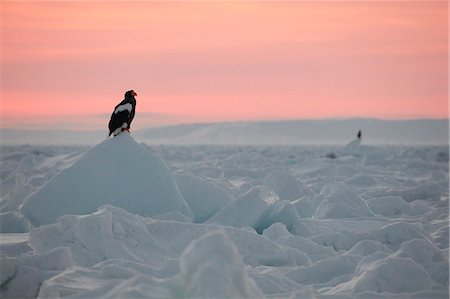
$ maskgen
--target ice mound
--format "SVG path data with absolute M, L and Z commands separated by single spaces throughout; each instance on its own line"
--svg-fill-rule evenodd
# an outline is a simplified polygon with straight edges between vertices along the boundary
M 156 281 L 151 275 L 154 271 L 144 265 L 124 260 L 109 260 L 89 268 L 73 267 L 45 281 L 40 288 L 38 298 L 147 298 L 148 294 L 152 294 L 152 298 L 168 298 L 160 295 L 168 293 L 167 289 L 162 289 L 159 287 L 160 281 Z
M 309 218 L 313 216 L 314 215 L 314 211 L 313 202 L 309 197 L 305 196 L 291 203 L 295 206 L 295 207 L 299 216 L 302 217 Z
M 387 216 L 414 215 L 415 213 L 411 206 L 406 202 L 399 196 L 384 196 L 380 197 L 377 197 L 366 200 L 371 209 L 375 214 Z
M 35 225 L 39 225 L 55 222 L 58 217 L 69 214 L 88 214 L 96 211 L 99 206 L 106 204 L 110 204 L 141 215 L 149 216 L 175 211 L 192 218 L 192 214 L 179 191 L 171 174 L 164 161 L 139 144 L 127 133 L 123 133 L 114 138 L 106 140 L 89 151 L 71 167 L 64 170 L 54 177 L 38 191 L 28 198 L 21 209 L 25 216 Z
M 58 247 L 65 247 L 69 248 L 72 256 L 77 265 L 86 266 L 91 266 L 106 259 L 123 258 L 152 265 L 160 266 L 165 257 L 171 252 L 149 234 L 145 221 L 138 215 L 134 216 L 119 208 L 112 206 L 102 206 L 98 211 L 89 215 L 78 216 L 74 215 L 65 215 L 59 218 L 56 223 L 44 225 L 31 231 L 29 239 L 29 243 L 36 253 L 44 253 Z
M 267 186 L 273 190 L 280 198 L 282 200 L 294 201 L 304 196 L 308 196 L 312 197 L 314 195 L 312 191 L 295 177 L 289 173 L 277 170 L 275 170 L 268 175 L 264 180 L 263 185 Z
M 33 187 L 27 184 L 25 175 L 23 172 L 19 172 L 14 175 L 14 189 L 10 192 L 0 199 L 0 212 L 17 211 L 18 208 L 22 203 L 25 197 L 33 191 Z
M 326 153 L 323 157 L 331 159 L 335 159 L 339 157 L 354 156 L 360 156 L 360 152 L 361 140 L 360 138 L 355 138 L 357 139 L 352 140 L 348 143 L 346 145 L 342 146 L 335 151 L 333 151 Z
M 418 226 L 413 224 L 407 223 L 402 223 L 399 222 L 387 225 L 377 230 L 361 233 L 359 237 L 360 239 L 366 238 L 378 241 L 389 246 L 392 249 L 396 250 L 400 247 L 402 243 L 415 239 L 422 239 L 429 240 L 432 238 L 428 233 Z
M 90 298 L 191 298 L 264 298 L 263 294 L 249 275 L 247 267 L 244 263 L 240 254 L 233 242 L 224 231 L 219 230 L 204 234 L 189 244 L 182 253 L 179 258 L 163 268 L 157 269 L 144 264 L 121 259 L 117 260 L 107 260 L 89 268 L 73 267 L 44 282 L 39 293 L 39 298 L 67 297 Z
M 333 257 L 326 259 L 321 260 L 309 266 L 303 267 L 290 271 L 287 275 L 287 277 L 299 283 L 305 284 L 306 283 L 324 283 L 339 277 L 353 274 L 358 263 L 361 258 L 356 256 L 349 256 L 343 255 L 341 256 Z
M 415 239 L 403 243 L 398 251 L 392 256 L 404 258 L 410 258 L 427 270 L 433 280 L 444 287 L 446 287 L 449 278 L 448 265 L 448 255 L 442 252 L 432 243 L 428 240 L 424 239 Z
M 295 261 L 302 257 L 287 252 L 268 239 L 253 232 L 227 227 L 217 230 L 216 226 L 168 221 L 161 221 L 134 215 L 122 209 L 110 206 L 103 206 L 96 213 L 80 216 L 69 215 L 60 217 L 57 223 L 44 225 L 31 231 L 29 242 L 35 252 L 32 258 L 39 256 L 47 256 L 47 268 L 54 264 L 59 265 L 61 273 L 51 272 L 53 277 L 45 282 L 40 291 L 41 298 L 75 295 L 85 298 L 97 297 L 99 293 L 106 297 L 134 298 L 139 294 L 158 294 L 165 298 L 173 298 L 181 289 L 186 298 L 211 298 L 209 292 L 221 290 L 224 294 L 218 293 L 211 297 L 236 298 L 262 297 L 247 273 L 248 265 L 296 265 Z M 62 262 L 58 256 L 67 256 L 67 262 Z M 35 290 L 41 280 L 34 285 L 29 285 Z M 22 279 L 13 283 L 25 283 Z
M 414 239 L 403 243 L 401 247 L 395 254 L 396 256 L 405 258 L 409 257 L 413 259 L 417 262 L 421 264 L 429 264 L 433 262 L 445 262 L 449 259 L 434 245 L 428 240 L 424 239 Z
M 374 217 L 373 213 L 370 209 L 365 201 L 358 196 L 358 194 L 345 184 L 337 183 L 338 184 L 327 185 L 324 187 L 318 197 L 314 201 L 320 203 L 316 212 L 315 217 L 320 219 L 327 218 L 347 218 L 370 217 Z
M 233 197 L 226 191 L 213 183 L 192 175 L 187 175 L 175 174 L 174 176 L 179 189 L 194 215 L 195 222 L 200 223 L 208 219 L 221 209 L 226 204 L 233 200 Z
M 419 226 L 414 224 L 408 223 L 397 222 L 374 229 L 358 232 L 354 232 L 344 229 L 339 229 L 332 231 L 325 232 L 317 234 L 309 239 L 322 246 L 328 246 L 333 247 L 334 250 L 347 250 L 351 252 L 355 250 L 355 254 L 359 255 L 361 250 L 368 245 L 378 249 L 381 252 L 385 252 L 385 246 L 379 247 L 376 244 L 380 243 L 386 246 L 390 250 L 397 251 L 403 243 L 414 239 L 425 240 L 431 240 L 431 236 Z M 357 249 L 353 248 L 358 242 L 366 240 L 377 241 L 374 243 L 364 244 L 363 248 Z
M 277 243 L 291 248 L 295 248 L 306 254 L 312 261 L 316 261 L 324 258 L 335 257 L 335 252 L 332 248 L 320 245 L 311 240 L 299 236 L 293 235 L 287 235 L 279 238 Z
M 352 155 L 358 155 L 360 151 L 361 141 L 361 139 L 360 138 L 356 138 L 338 150 L 337 152 L 339 156 Z
M 331 232 L 326 232 L 319 234 L 317 234 L 310 239 L 316 243 L 322 246 L 327 246 L 332 247 L 335 251 L 344 250 L 349 250 L 354 246 L 357 241 L 356 236 L 352 236 L 350 232 L 345 230 L 339 230 Z
M 264 230 L 263 235 L 274 242 L 278 240 L 282 237 L 286 237 L 291 235 L 285 226 L 280 223 L 273 223 L 268 229 Z
M 354 176 L 346 180 L 346 184 L 353 186 L 351 187 L 360 188 L 368 188 L 376 186 L 378 182 L 373 176 L 366 174 L 355 174 Z
M 358 297 L 366 298 L 368 293 L 373 295 L 378 293 L 381 298 L 397 298 L 394 294 L 399 294 L 401 298 L 410 298 L 410 293 L 428 291 L 432 289 L 434 284 L 426 270 L 410 258 L 400 258 L 392 256 L 385 257 L 379 253 L 372 255 L 372 259 L 361 260 L 355 270 L 353 279 L 335 286 L 328 291 L 329 294 L 337 294 L 348 295 L 352 297 Z M 430 298 L 422 295 L 417 298 Z M 442 293 L 437 293 L 439 294 L 437 298 L 441 298 Z
M 290 202 L 286 200 L 281 201 L 277 201 L 268 207 L 257 223 L 255 228 L 258 233 L 263 233 L 264 230 L 270 226 L 275 223 L 282 223 L 290 230 L 297 220 L 298 216 L 295 206 Z
M 39 290 L 41 284 L 46 280 L 73 265 L 73 262 L 68 248 L 56 248 L 48 252 L 41 254 L 29 255 L 25 255 L 21 258 L 4 258 L 0 259 L 0 267 L 2 271 L 1 276 L 1 281 L 0 296 L 3 298 L 35 298 Z
M 223 226 L 228 236 L 234 243 L 241 255 L 247 265 L 256 266 L 263 265 L 270 266 L 295 265 L 295 256 L 289 256 L 283 248 L 267 238 L 256 233 L 254 230 L 242 229 Z M 213 225 L 196 224 L 192 223 L 183 223 L 168 221 L 158 221 L 154 220 L 148 224 L 147 228 L 150 234 L 156 239 L 170 247 L 174 251 L 179 254 L 188 246 L 190 242 L 213 230 L 217 230 L 217 226 Z
M 270 189 L 264 186 L 256 186 L 239 198 L 232 201 L 226 205 L 216 214 L 207 221 L 209 223 L 218 223 L 224 225 L 238 227 L 251 227 L 256 228 L 261 218 L 265 213 L 268 207 L 278 201 L 279 201 L 279 197 Z
M 432 281 L 427 271 L 411 259 L 390 257 L 365 265 L 362 269 L 358 269 L 361 273 L 356 280 L 353 289 L 353 293 L 360 293 L 366 291 L 400 293 L 410 293 L 415 291 L 431 289 Z
M 362 240 L 353 246 L 350 250 L 346 252 L 346 255 L 355 255 L 366 256 L 376 252 L 387 253 L 392 253 L 392 251 L 380 242 L 373 240 Z
M 282 246 L 298 250 L 302 253 L 305 254 L 308 259 L 308 265 L 312 261 L 316 261 L 321 259 L 335 256 L 335 251 L 331 248 L 319 245 L 312 241 L 303 237 L 291 234 L 287 229 L 286 226 L 280 223 L 273 223 L 268 229 L 264 230 L 263 235 L 264 236 Z
M 0 233 L 22 233 L 27 232 L 30 230 L 31 226 L 28 220 L 23 217 L 24 216 L 16 212 L 7 212 L 5 213 L 0 213 Z
M 181 275 L 185 284 L 184 289 L 184 293 L 187 298 L 263 298 L 264 296 L 255 283 L 249 276 L 244 263 L 237 249 L 224 231 L 210 233 L 201 237 L 190 244 L 183 253 L 180 258 L 180 263 Z
M 290 292 L 294 292 L 300 288 L 300 285 L 296 283 L 282 274 L 282 272 L 277 269 L 263 267 L 254 270 L 250 274 L 251 277 L 255 282 L 260 289 L 264 294 L 268 295 L 268 298 L 277 297 L 275 298 L 280 298 L 280 294 L 284 295 Z M 312 297 L 301 297 L 304 298 L 312 299 Z M 281 296 L 281 298 L 288 298 L 285 296 Z
M 428 183 L 423 183 L 415 187 L 406 188 L 402 190 L 395 190 L 391 191 L 394 195 L 398 195 L 402 197 L 406 202 L 411 202 L 416 200 L 425 199 L 432 199 L 436 201 L 440 200 L 443 193 L 447 191 L 448 193 L 448 185 L 442 187 L 438 184 L 433 182 L 426 182 Z M 444 191 L 444 187 L 446 190 Z

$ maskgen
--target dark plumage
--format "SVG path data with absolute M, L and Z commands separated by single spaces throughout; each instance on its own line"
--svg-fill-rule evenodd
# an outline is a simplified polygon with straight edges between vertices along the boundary
M 135 111 L 136 103 L 135 96 L 138 96 L 134 90 L 130 90 L 125 93 L 125 97 L 123 101 L 116 105 L 110 119 L 109 124 L 109 137 L 112 133 L 115 136 L 125 130 L 129 131 L 131 123 L 135 115 Z

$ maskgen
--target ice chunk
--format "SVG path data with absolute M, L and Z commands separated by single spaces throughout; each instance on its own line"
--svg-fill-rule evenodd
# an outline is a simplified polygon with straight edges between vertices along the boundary
M 273 223 L 268 229 L 264 230 L 263 235 L 264 236 L 273 241 L 277 241 L 278 240 L 282 237 L 289 236 L 290 234 L 285 225 L 284 225 L 280 223 Z
M 24 216 L 19 213 L 15 212 L 8 212 L 4 213 L 0 213 L 0 233 L 22 233 L 27 232 L 30 230 L 31 226 L 28 220 L 23 217 Z
M 415 213 L 411 206 L 406 202 L 399 196 L 385 196 L 383 197 L 377 197 L 367 200 L 367 202 L 373 212 L 379 215 L 388 216 L 399 216 L 403 214 L 406 215 L 414 215 Z
M 314 214 L 313 202 L 311 201 L 309 197 L 305 196 L 305 197 L 300 198 L 292 203 L 295 207 L 299 216 L 302 217 L 312 217 Z
M 389 253 L 393 252 L 392 251 L 380 242 L 372 240 L 362 240 L 353 246 L 350 250 L 345 253 L 348 255 L 355 255 L 366 256 L 376 252 Z
M 186 297 L 191 298 L 261 298 L 265 297 L 248 274 L 244 263 L 236 247 L 224 231 L 220 231 L 207 234 L 196 240 L 189 245 L 180 257 L 180 264 L 181 274 L 185 283 L 184 290 Z
M 337 152 L 339 156 L 343 156 L 350 155 L 355 156 L 353 155 L 358 155 L 360 151 L 361 140 L 360 138 L 356 138 L 338 150 Z
M 274 266 L 285 265 L 290 265 L 289 257 L 283 248 L 265 237 L 258 234 L 253 230 L 240 229 L 232 227 L 223 227 L 238 249 L 246 264 L 253 266 L 260 265 Z M 213 230 L 217 230 L 217 226 L 213 225 L 197 224 L 191 224 L 167 221 L 153 221 L 146 226 L 150 234 L 158 241 L 167 245 L 176 252 L 181 253 L 191 241 L 198 238 L 207 232 Z
M 370 217 L 374 217 L 374 215 L 364 200 L 359 197 L 358 194 L 349 187 L 344 184 L 337 183 L 335 184 L 325 186 L 318 197 L 313 201 L 320 202 L 315 215 L 316 218 L 349 218 Z
M 300 267 L 287 273 L 287 277 L 288 277 L 297 282 L 302 284 L 309 283 L 324 283 L 336 278 L 340 276 L 346 275 L 353 274 L 358 263 L 361 257 L 353 256 L 347 256 L 344 255 L 321 260 L 309 266 L 305 267 Z
M 43 282 L 61 271 L 72 265 L 72 260 L 69 251 L 65 248 L 56 248 L 50 252 L 42 254 L 31 255 L 25 256 L 25 259 L 15 258 L 6 258 L 0 260 L 0 267 L 2 274 L 0 275 L 2 282 L 0 290 L 0 298 L 35 298 L 37 295 L 40 287 Z
M 373 176 L 366 174 L 362 174 L 358 173 L 349 179 L 346 180 L 346 183 L 356 188 L 368 188 L 376 186 L 378 182 Z
M 265 294 L 269 295 L 274 294 L 278 295 L 279 298 L 281 293 L 292 292 L 299 289 L 300 285 L 296 283 L 292 280 L 286 277 L 283 272 L 278 269 L 270 267 L 259 267 L 254 269 L 250 274 L 258 286 Z
M 400 293 L 410 293 L 421 290 L 428 290 L 433 285 L 429 275 L 426 270 L 409 258 L 401 258 L 389 257 L 389 258 L 379 260 L 371 264 L 365 266 L 364 270 L 356 279 L 353 291 L 354 293 L 358 293 L 366 291 Z
M 424 267 L 428 272 L 433 280 L 439 283 L 444 286 L 448 283 L 449 274 L 448 271 L 448 255 L 443 253 L 434 245 L 429 240 L 423 239 L 412 239 L 414 240 L 407 241 L 402 244 L 399 250 L 398 250 L 392 255 L 396 257 L 407 258 L 411 258 L 420 265 Z
M 37 253 L 44 253 L 58 247 L 68 247 L 75 263 L 82 266 L 90 266 L 107 259 L 120 258 L 143 262 L 149 265 L 161 265 L 166 257 L 171 253 L 170 249 L 165 247 L 149 234 L 145 221 L 140 216 L 131 214 L 119 208 L 111 206 L 103 206 L 95 213 L 83 216 L 66 215 L 58 219 L 57 223 L 42 226 L 33 230 L 30 234 L 29 243 Z
M 305 185 L 298 180 L 292 175 L 286 172 L 275 170 L 267 176 L 264 180 L 264 184 L 272 189 L 280 198 L 282 200 L 294 201 L 304 196 L 314 196 L 313 192 Z
M 358 237 L 363 238 L 369 238 L 380 242 L 387 245 L 396 251 L 400 247 L 403 242 L 415 239 L 425 239 L 430 240 L 431 236 L 421 228 L 416 225 L 409 223 L 398 222 L 391 224 L 385 226 L 380 229 L 365 233 L 363 233 Z
M 186 175 L 176 174 L 174 175 L 179 189 L 194 215 L 195 222 L 199 223 L 203 222 L 211 217 L 225 205 L 234 199 L 227 191 L 226 191 L 213 183 L 192 175 Z
M 298 218 L 297 212 L 295 207 L 288 201 L 278 201 L 268 207 L 266 211 L 262 216 L 256 225 L 255 229 L 258 233 L 262 233 L 263 231 L 274 223 L 283 223 L 288 229 L 292 229 L 291 228 Z
M 325 258 L 332 257 L 336 254 L 334 250 L 328 247 L 319 245 L 313 241 L 299 236 L 291 235 L 287 235 L 282 237 L 278 240 L 278 244 L 280 244 L 289 247 L 298 249 L 302 252 L 306 254 L 311 260 L 316 261 Z
M 232 201 L 226 205 L 216 214 L 207 221 L 209 223 L 218 223 L 229 226 L 240 227 L 251 227 L 255 228 L 268 207 L 279 200 L 278 196 L 268 188 L 264 186 L 255 186 L 241 197 Z
M 27 184 L 25 174 L 20 172 L 15 174 L 15 186 L 13 190 L 0 199 L 0 212 L 9 212 L 13 211 L 16 212 L 20 206 L 23 202 L 25 197 L 29 195 L 33 191 L 33 187 Z M 21 231 L 16 231 L 19 232 Z

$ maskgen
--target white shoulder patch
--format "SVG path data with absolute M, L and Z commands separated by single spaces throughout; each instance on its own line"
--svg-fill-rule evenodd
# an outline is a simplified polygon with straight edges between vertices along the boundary
M 116 108 L 114 112 L 114 114 L 116 114 L 122 111 L 126 110 L 130 112 L 131 112 L 132 108 L 132 105 L 130 103 L 126 103 L 126 104 L 121 105 Z

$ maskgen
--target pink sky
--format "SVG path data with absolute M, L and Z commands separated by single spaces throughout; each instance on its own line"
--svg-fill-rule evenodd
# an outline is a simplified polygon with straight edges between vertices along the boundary
M 42 127 L 104 129 L 113 107 L 122 99 L 125 90 L 134 89 L 139 95 L 135 127 L 183 122 L 202 121 L 350 117 L 403 118 L 448 118 L 447 90 L 448 86 L 448 2 L 351 1 L 310 2 L 214 2 L 210 1 L 190 2 L 114 2 L 110 1 L 36 2 L 9 1 L 1 2 L 2 98 L 1 103 L 2 127 Z

